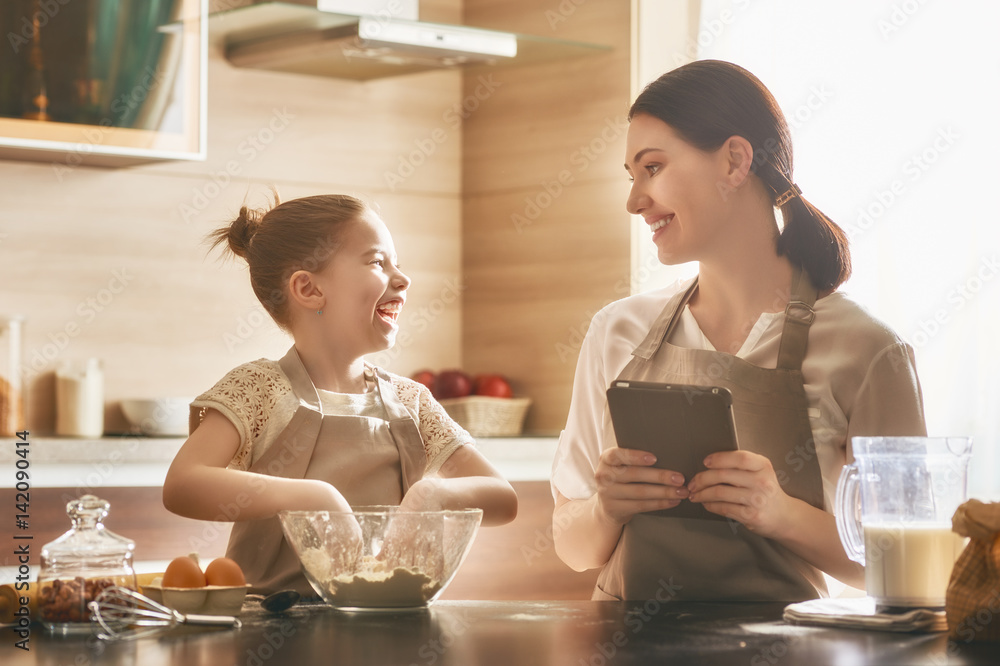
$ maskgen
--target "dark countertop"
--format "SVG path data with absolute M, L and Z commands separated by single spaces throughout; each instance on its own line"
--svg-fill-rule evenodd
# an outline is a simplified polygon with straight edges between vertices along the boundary
M 283 615 L 266 615 L 246 604 L 241 630 L 209 630 L 182 628 L 136 641 L 107 644 L 90 636 L 66 637 L 49 635 L 40 625 L 32 625 L 29 653 L 15 648 L 16 634 L 4 629 L 0 660 L 5 666 L 120 664 L 203 666 L 285 664 L 331 664 L 387 666 L 582 666 L 676 664 L 769 666 L 880 665 L 1000 664 L 1000 644 L 950 642 L 944 634 L 906 634 L 786 625 L 781 619 L 783 604 L 704 604 L 652 601 L 632 603 L 577 601 L 514 602 L 442 601 L 419 613 L 346 614 L 321 606 L 298 606 Z

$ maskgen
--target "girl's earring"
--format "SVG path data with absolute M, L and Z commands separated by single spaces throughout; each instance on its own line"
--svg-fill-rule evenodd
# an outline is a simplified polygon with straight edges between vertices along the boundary
M 323 311 L 322 310 L 318 310 L 317 313 L 317 315 L 322 315 Z

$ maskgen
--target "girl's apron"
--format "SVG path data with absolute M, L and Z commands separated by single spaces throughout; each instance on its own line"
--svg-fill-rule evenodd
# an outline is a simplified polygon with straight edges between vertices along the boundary
M 801 369 L 817 294 L 807 279 L 797 270 L 781 335 L 777 368 L 763 369 L 727 353 L 678 347 L 667 342 L 697 285 L 697 280 L 686 292 L 677 294 L 664 309 L 617 379 L 725 387 L 731 391 L 740 448 L 769 457 L 784 492 L 823 509 L 822 479 L 814 448 Z M 625 526 L 615 550 L 599 576 L 593 599 L 773 600 L 795 601 L 818 597 L 818 590 L 825 592 L 825 582 L 821 572 L 773 540 L 756 535 L 736 521 L 678 518 L 636 514 Z
M 356 415 L 323 414 L 319 396 L 294 347 L 278 363 L 288 378 L 299 405 L 290 421 L 275 441 L 250 468 L 251 472 L 292 479 L 321 479 L 335 486 L 353 507 L 371 505 L 399 505 L 408 488 L 422 477 L 426 466 L 426 457 L 418 426 L 398 398 L 385 371 L 375 367 L 376 393 L 384 408 L 385 419 Z M 283 535 L 279 519 L 274 518 L 235 522 L 226 555 L 239 563 L 254 591 L 265 593 L 282 589 L 294 589 L 307 596 L 317 595 L 301 572 L 300 562 Z

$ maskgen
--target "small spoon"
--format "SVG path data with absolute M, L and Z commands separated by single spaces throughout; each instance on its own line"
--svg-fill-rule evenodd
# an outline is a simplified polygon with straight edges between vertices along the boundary
M 260 602 L 262 607 L 269 612 L 276 613 L 285 611 L 299 601 L 301 597 L 300 593 L 294 590 L 282 590 L 266 596 Z

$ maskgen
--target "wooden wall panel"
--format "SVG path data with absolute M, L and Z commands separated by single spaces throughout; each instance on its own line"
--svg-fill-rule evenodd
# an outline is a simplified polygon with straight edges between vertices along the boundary
M 466 24 L 611 45 L 610 53 L 538 66 L 498 70 L 490 77 L 466 73 L 463 99 L 472 99 L 489 83 L 494 90 L 466 120 L 463 148 L 463 269 L 467 285 L 463 309 L 463 355 L 466 368 L 473 372 L 499 371 L 510 375 L 517 391 L 536 400 L 525 427 L 535 433 L 556 433 L 564 426 L 580 338 L 592 315 L 604 304 L 628 294 L 620 288 L 629 271 L 629 217 L 623 208 L 628 184 L 622 167 L 629 91 L 629 2 L 565 3 L 543 7 L 529 1 L 465 0 Z

